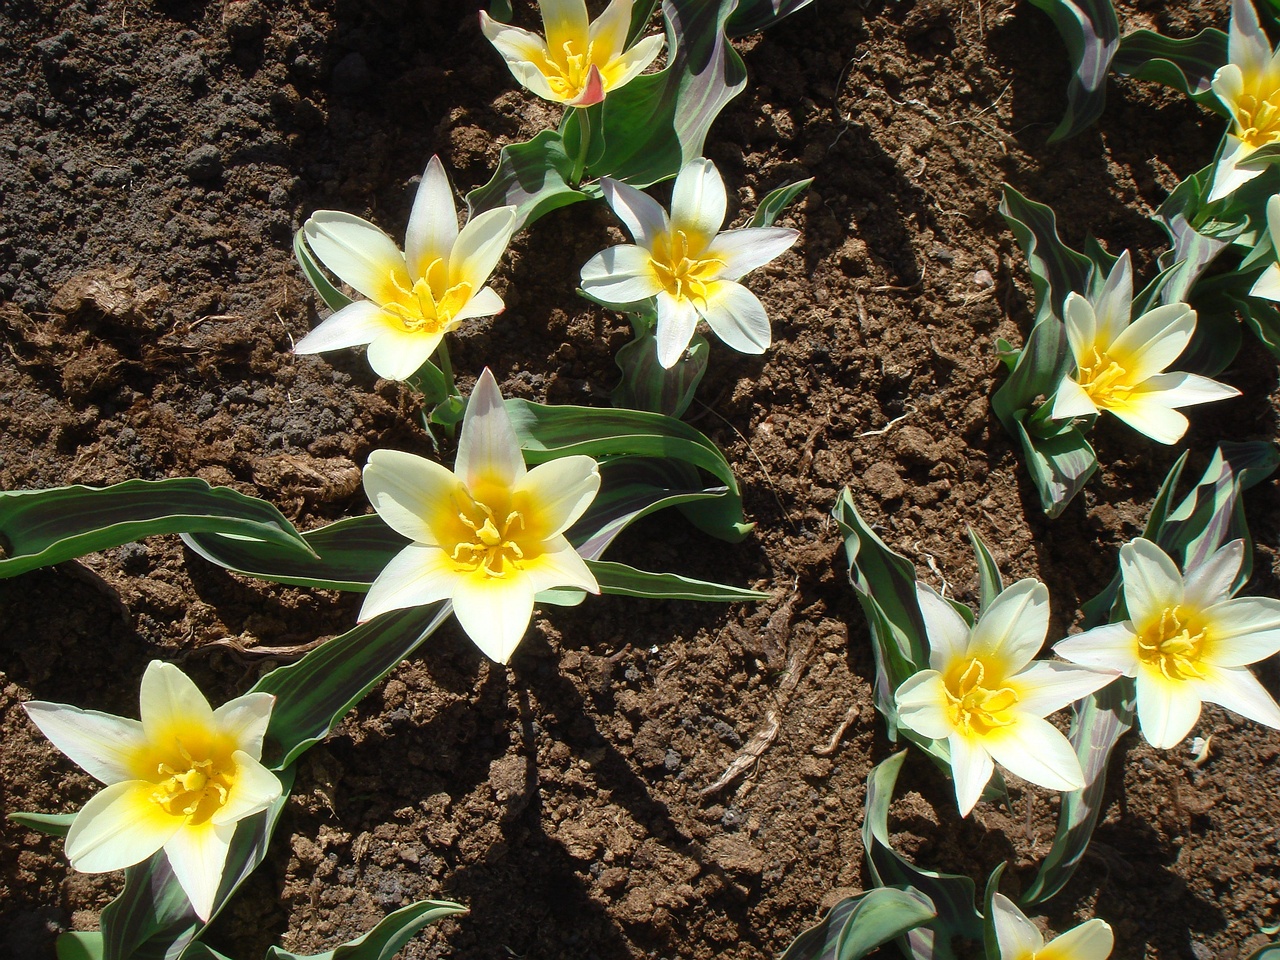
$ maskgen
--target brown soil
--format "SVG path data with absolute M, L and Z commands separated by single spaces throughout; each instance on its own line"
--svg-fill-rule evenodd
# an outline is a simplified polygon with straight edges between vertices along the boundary
M 1009 440 L 990 413 L 999 335 L 1020 343 L 1030 319 L 1026 265 L 996 208 L 1002 181 L 1058 209 L 1065 238 L 1078 245 L 1090 230 L 1149 276 L 1163 237 L 1146 217 L 1177 181 L 1211 159 L 1221 121 L 1176 95 L 1116 82 L 1100 125 L 1067 144 L 1045 143 L 1065 106 L 1067 58 L 1047 16 L 1013 0 L 820 1 L 768 33 L 740 43 L 752 83 L 715 124 L 706 149 L 728 181 L 740 220 L 770 188 L 811 174 L 815 187 L 783 221 L 803 231 L 794 251 L 750 279 L 771 313 L 776 344 L 764 359 L 741 357 L 716 342 L 692 420 L 728 451 L 758 531 L 740 547 L 709 540 L 680 522 L 652 520 L 616 544 L 613 555 L 639 566 L 766 588 L 773 599 L 752 607 L 604 599 L 540 613 L 508 671 L 488 663 L 451 623 L 363 704 L 328 742 L 307 754 L 270 857 L 217 923 L 210 943 L 247 960 L 275 941 L 306 953 L 334 947 L 415 898 L 457 898 L 472 911 L 415 939 L 403 956 L 772 958 L 833 901 L 867 882 L 859 834 L 867 771 L 892 750 L 869 700 L 873 661 L 829 509 L 845 483 L 888 544 L 968 600 L 976 593 L 966 523 L 991 543 L 1007 576 L 1040 576 L 1052 589 L 1055 638 L 1113 573 L 1116 547 L 1138 532 L 1157 484 L 1177 455 L 1105 420 L 1093 436 L 1105 469 L 1059 521 L 1045 521 Z M 291 232 L 314 208 L 350 209 L 402 235 L 414 179 L 438 152 L 462 191 L 485 181 L 503 144 L 528 138 L 557 117 L 515 87 L 466 3 L 328 0 L 9 0 L 0 11 L 0 486 L 9 490 L 194 474 L 271 500 L 303 528 L 367 510 L 357 469 L 375 447 L 428 451 L 407 390 L 375 378 L 358 352 L 295 358 L 289 345 L 317 322 L 316 304 L 290 257 Z M 4 810 L 75 810 L 94 785 L 31 728 L 17 704 L 37 697 L 135 716 L 138 679 L 149 658 L 177 660 L 217 701 L 242 691 L 287 648 L 351 627 L 359 597 L 276 587 L 216 571 L 170 539 L 155 539 L 0 583 Z M 1187 749 L 1158 753 L 1131 734 L 1120 749 L 1104 819 L 1080 872 L 1046 915 L 1056 931 L 1095 913 L 1115 925 L 1118 957 L 1242 957 L 1278 917 L 1280 768 L 1278 735 L 1210 707 L 1195 732 L 1213 736 L 1213 759 L 1194 770 Z M 626 324 L 573 294 L 580 265 L 622 235 L 606 208 L 583 205 L 548 216 L 519 239 L 496 279 L 509 310 L 469 328 L 454 351 L 466 383 L 487 363 L 510 396 L 604 405 Z M 1056 798 L 1015 783 L 1016 819 L 985 803 L 961 822 L 945 779 L 913 759 L 893 814 L 900 849 L 925 864 L 982 876 L 1007 858 L 1006 890 L 1016 894 L 1049 848 Z M 56 841 L 6 825 L 0 855 L 0 954 L 49 958 L 56 931 L 92 928 L 120 878 L 72 874 Z M 1250 346 L 1224 375 L 1245 397 L 1195 411 L 1187 441 L 1197 470 L 1216 440 L 1276 437 L 1275 362 Z M 1280 491 L 1271 480 L 1247 499 L 1259 552 L 1253 593 L 1277 593 Z M 1132 1 L 1121 18 L 1181 36 L 1226 21 L 1225 3 Z M 776 717 L 777 736 L 745 778 L 706 794 L 746 740 Z M 855 718 L 832 752 L 824 749 L 848 714 Z M 1280 674 L 1272 663 L 1259 672 L 1274 693 Z

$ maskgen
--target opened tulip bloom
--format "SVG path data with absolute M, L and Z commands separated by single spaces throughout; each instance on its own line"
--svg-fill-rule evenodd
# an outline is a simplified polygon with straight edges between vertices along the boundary
M 1044 717 L 1095 691 L 1116 676 L 1058 662 L 1034 661 L 1047 634 L 1049 609 L 1047 588 L 1035 579 L 1023 579 L 997 595 L 972 629 L 948 601 L 921 584 L 916 591 L 928 638 L 930 667 L 902 682 L 895 695 L 900 724 L 927 739 L 947 741 L 959 811 L 966 817 L 979 799 L 997 763 L 1027 781 L 1059 791 L 1083 787 L 1083 775 L 1075 753 L 1065 736 Z
M 1067 296 L 1064 306 L 1065 327 L 1075 369 L 1059 384 L 1050 415 L 1056 420 L 1096 415 L 1106 410 L 1157 442 L 1171 444 L 1183 437 L 1189 422 L 1176 408 L 1239 396 L 1238 389 L 1191 373 L 1163 372 L 1177 359 L 1189 343 L 1196 327 L 1196 314 L 1186 303 L 1173 303 L 1154 308 L 1130 323 L 1132 299 L 1132 274 L 1127 251 L 1119 258 L 1095 304 L 1074 291 Z
M 582 268 L 582 290 L 598 301 L 626 309 L 653 298 L 657 317 L 655 336 L 660 363 L 667 369 L 675 365 L 688 346 L 700 318 L 706 321 L 713 333 L 735 350 L 751 354 L 763 353 L 772 340 L 766 311 L 754 294 L 737 281 L 747 273 L 774 260 L 794 244 L 798 231 L 784 228 L 743 228 L 720 232 L 728 206 L 723 180 L 711 161 L 699 158 L 686 165 L 676 178 L 670 215 L 654 200 L 629 185 L 603 177 L 600 183 L 607 201 L 637 243 L 612 247 L 596 255 Z
M 1140 537 L 1120 549 L 1120 562 L 1128 621 L 1105 625 L 1059 642 L 1053 649 L 1065 659 L 1094 668 L 1113 670 L 1136 679 L 1137 709 L 1142 735 L 1155 747 L 1169 749 L 1185 739 L 1199 718 L 1203 702 L 1217 703 L 1256 722 L 1280 729 L 1280 708 L 1246 666 L 1280 652 L 1280 600 L 1231 596 L 1243 561 L 1243 541 L 1231 541 L 1184 576 L 1159 546 Z
M 296 353 L 316 353 L 368 344 L 368 361 L 378 376 L 403 381 L 417 371 L 439 347 L 444 336 L 466 320 L 497 314 L 505 308 L 502 299 L 486 283 L 510 241 L 516 222 L 515 207 L 507 206 L 482 213 L 459 230 L 452 190 L 439 158 L 431 158 L 416 195 L 407 230 L 404 253 L 381 229 L 358 217 L 338 211 L 318 211 L 302 227 L 306 243 L 325 266 L 368 299 L 355 301 L 335 312 L 295 345 Z
M 1071 929 L 1046 944 L 1042 934 L 1014 903 L 1002 894 L 996 893 L 993 898 L 993 918 L 1000 960 L 1107 960 L 1114 948 L 1114 935 L 1109 925 L 1101 919 L 1091 919 Z
M 106 786 L 81 808 L 67 834 L 65 848 L 74 869 L 89 873 L 109 872 L 135 865 L 162 849 L 199 918 L 209 920 L 237 822 L 267 809 L 282 793 L 280 781 L 260 763 L 262 745 L 275 697 L 255 692 L 232 700 L 215 711 L 190 679 L 174 665 L 152 660 L 142 676 L 139 721 L 56 703 L 33 701 L 23 704 L 30 718 L 55 746 Z
M 364 487 L 377 513 L 393 529 L 413 541 L 386 566 L 371 587 L 359 616 L 362 622 L 387 611 L 449 599 L 464 631 L 488 657 L 506 664 L 528 628 L 536 593 L 561 586 L 598 594 L 598 582 L 563 534 L 588 508 L 599 488 L 600 477 L 595 461 L 585 456 L 562 457 L 527 470 L 493 374 L 484 370 L 467 405 L 458 447 L 456 473 L 434 462 L 404 452 L 374 450 L 364 471 Z
M 1250 0 L 1233 0 L 1228 37 L 1228 63 L 1216 70 L 1212 82 L 1212 91 L 1230 114 L 1232 123 L 1214 170 L 1209 200 L 1216 201 L 1228 196 L 1241 186 L 1261 174 L 1275 158 L 1260 161 L 1254 157 L 1260 149 L 1280 144 L 1280 50 L 1273 51 Z
M 1272 245 L 1273 255 L 1273 262 L 1265 268 L 1249 291 L 1250 296 L 1280 302 L 1280 194 L 1269 198 L 1266 208 L 1269 237 Z
M 629 49 L 625 46 L 632 15 L 632 0 L 613 0 L 597 20 L 590 22 L 584 0 L 539 0 L 546 37 L 493 20 L 485 11 L 480 13 L 483 32 L 504 59 L 516 80 L 536 95 L 550 101 L 574 107 L 585 107 L 600 102 L 610 93 L 624 86 L 651 64 L 664 44 L 660 34 L 641 39 Z

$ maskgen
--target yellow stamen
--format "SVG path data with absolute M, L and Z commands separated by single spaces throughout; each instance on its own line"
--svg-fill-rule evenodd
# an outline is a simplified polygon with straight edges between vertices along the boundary
M 186 769 L 178 769 L 165 762 L 157 763 L 157 775 L 163 779 L 159 780 L 151 797 L 166 813 L 187 818 L 189 823 L 198 824 L 206 822 L 226 802 L 234 777 L 234 769 L 223 769 L 227 764 L 218 764 L 213 758 L 196 760 L 180 742 L 179 749 L 187 765 Z
M 1257 78 L 1252 85 L 1253 92 L 1243 94 L 1234 105 L 1235 134 L 1244 143 L 1255 149 L 1280 142 L 1280 88 L 1261 89 L 1263 78 Z
M 1080 386 L 1098 408 L 1111 408 L 1123 405 L 1132 393 L 1135 385 L 1128 381 L 1129 372 L 1113 357 L 1107 353 L 1100 353 L 1095 345 L 1092 351 L 1092 359 L 1086 364 L 1080 364 L 1078 382 Z
M 471 566 L 473 570 L 482 569 L 487 576 L 497 578 L 506 577 L 508 564 L 518 570 L 525 554 L 517 540 L 518 534 L 525 529 L 525 519 L 519 511 L 511 511 L 500 524 L 492 508 L 462 493 L 467 499 L 461 502 L 455 499 L 459 521 L 474 534 L 474 539 L 458 541 L 451 553 L 451 558 L 458 563 Z
M 658 237 L 653 249 L 650 264 L 666 291 L 678 300 L 683 299 L 705 303 L 707 299 L 707 283 L 716 280 L 727 264 L 718 258 L 702 258 L 690 255 L 692 244 L 684 231 L 677 230 L 669 237 Z
M 972 658 L 965 666 L 963 670 L 949 678 L 944 685 L 950 708 L 952 724 L 964 735 L 984 735 L 997 728 L 1011 725 L 1015 720 L 1011 709 L 1020 701 L 1015 691 L 1007 686 L 992 689 L 984 685 L 988 668 L 980 659 Z
M 554 96 L 565 102 L 571 102 L 578 99 L 586 89 L 588 77 L 595 53 L 594 44 L 588 41 L 585 52 L 576 52 L 580 41 L 570 40 L 564 42 L 558 55 L 550 50 L 538 66 Z
M 1184 611 L 1180 606 L 1163 608 L 1159 619 L 1151 622 L 1138 633 L 1139 657 L 1144 663 L 1158 668 L 1167 680 L 1203 679 L 1205 675 L 1199 665 L 1206 639 L 1206 631 L 1193 612 Z
M 443 259 L 437 258 L 429 266 L 424 276 L 416 281 L 411 288 L 406 288 L 395 274 L 391 274 L 391 282 L 399 294 L 398 299 L 382 305 L 383 310 L 399 319 L 407 331 L 437 335 L 450 331 L 456 324 L 454 318 L 471 299 L 472 285 L 464 281 L 447 287 Z

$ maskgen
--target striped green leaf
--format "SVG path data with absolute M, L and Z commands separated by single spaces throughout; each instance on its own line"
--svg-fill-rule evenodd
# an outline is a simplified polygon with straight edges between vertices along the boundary
M 813 183 L 813 178 L 808 178 L 778 188 L 768 193 L 761 201 L 749 224 L 750 227 L 771 227 L 790 204 L 794 202 Z
M 881 887 L 845 898 L 832 907 L 817 925 L 803 932 L 785 951 L 780 960 L 860 960 L 878 947 L 937 917 L 937 913 L 928 897 L 912 888 Z
M 1203 105 L 1226 116 L 1226 109 L 1212 92 L 1210 85 L 1214 73 L 1228 62 L 1227 35 L 1221 30 L 1208 28 L 1192 37 L 1183 39 L 1170 38 L 1146 29 L 1136 31 L 1123 37 L 1110 66 L 1117 74 L 1135 79 L 1157 82 L 1178 90 Z
M 77 814 L 47 814 L 27 812 L 16 812 L 9 814 L 7 818 L 24 827 L 50 836 L 65 837 Z
M 102 934 L 98 931 L 69 931 L 59 935 L 55 941 L 55 952 L 57 960 L 102 960 L 104 949 Z
M 737 6 L 727 24 L 726 29 L 729 36 L 735 38 L 762 31 L 810 4 L 813 0 L 743 0 Z
M 1076 135 L 1098 120 L 1105 106 L 1105 82 L 1112 60 L 1120 45 L 1118 18 L 1111 0 L 1030 0 L 1033 4 L 1049 15 L 1067 47 L 1073 70 L 1067 93 L 1068 112 L 1048 140 L 1052 142 Z
M 1096 271 L 1094 262 L 1090 257 L 1067 246 L 1058 235 L 1054 210 L 1046 205 L 1030 201 L 1006 183 L 999 209 L 1015 236 L 1027 259 L 1037 303 L 1036 323 L 1048 316 L 1061 317 L 1063 304 L 1068 294 L 1073 291 L 1086 295 L 1091 292 L 1095 276 L 1100 273 L 1099 286 L 1105 277 L 1105 271 Z
M 529 141 L 505 146 L 500 150 L 498 166 L 489 182 L 466 195 L 470 220 L 485 211 L 508 205 L 516 206 L 516 230 L 522 229 L 551 211 L 590 198 L 570 185 L 574 163 L 566 151 L 562 134 L 556 131 L 543 131 Z
M 300 229 L 295 233 L 293 250 L 305 277 L 321 299 L 332 310 L 337 311 L 350 304 L 353 300 L 344 294 L 330 281 L 305 242 L 304 231 Z
M 655 573 L 639 570 L 621 563 L 588 559 L 587 566 L 596 578 L 602 593 L 653 599 L 729 602 L 766 600 L 770 595 L 758 591 L 694 579 L 668 573 Z

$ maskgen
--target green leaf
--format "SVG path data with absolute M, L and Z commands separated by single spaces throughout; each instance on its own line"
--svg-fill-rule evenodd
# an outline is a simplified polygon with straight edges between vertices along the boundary
M 454 902 L 429 900 L 414 903 L 389 914 L 367 933 L 332 950 L 313 955 L 299 955 L 274 946 L 268 949 L 266 960 L 391 960 L 417 932 L 426 926 L 446 917 L 467 913 L 467 908 Z
M 486 211 L 509 205 L 516 206 L 516 231 L 520 230 L 551 211 L 590 198 L 570 185 L 573 169 L 573 159 L 566 153 L 561 134 L 555 131 L 543 131 L 529 141 L 505 146 L 500 150 L 498 166 L 489 182 L 466 195 L 470 220 Z
M 294 528 L 274 506 L 224 487 L 213 488 L 198 478 L 175 478 L 157 481 L 132 480 L 104 488 L 73 486 L 34 491 L 0 492 L 0 544 L 8 556 L 0 561 L 0 577 L 8 577 L 154 535 L 187 532 L 216 532 L 249 537 L 304 551 L 310 549 Z
M 967 532 L 974 550 L 978 569 L 980 592 L 980 612 L 983 614 L 1003 589 L 1003 580 L 995 560 L 989 549 L 974 530 L 970 527 Z
M 51 836 L 60 837 L 65 837 L 77 814 L 47 814 L 31 812 L 15 812 L 7 815 L 8 819 L 28 829 Z
M 869 871 L 876 887 L 909 887 L 928 897 L 937 912 L 936 920 L 907 932 L 902 943 L 904 951 L 917 960 L 954 960 L 956 955 L 950 942 L 957 936 L 975 940 L 983 940 L 983 925 L 974 908 L 976 887 L 970 878 L 919 868 L 893 850 L 888 822 L 888 813 L 897 777 L 908 752 L 902 751 L 890 757 L 873 768 L 869 777 L 862 836 Z
M 794 202 L 813 183 L 813 178 L 807 178 L 778 188 L 768 193 L 760 203 L 748 226 L 754 228 L 771 227 L 790 204 Z
M 1187 39 L 1168 38 L 1150 30 L 1139 30 L 1122 37 L 1110 67 L 1118 74 L 1136 79 L 1154 81 L 1177 89 L 1199 103 L 1225 115 L 1227 111 L 1211 90 L 1210 84 L 1215 71 L 1228 62 L 1227 35 L 1221 30 L 1209 28 Z
M 304 751 L 327 736 L 348 711 L 442 624 L 452 612 L 451 605 L 446 602 L 394 611 L 368 621 L 314 649 L 297 662 L 273 670 L 256 683 L 251 692 L 267 692 L 277 697 L 264 742 L 262 760 L 269 768 L 278 771 L 291 765 Z
M 608 594 L 656 599 L 727 602 L 753 601 L 768 599 L 769 594 L 749 589 L 694 579 L 668 573 L 655 573 L 639 570 L 621 563 L 588 559 L 587 566 L 595 576 L 603 594 Z
M 705 337 L 695 333 L 685 354 L 670 368 L 664 368 L 658 360 L 656 337 L 646 331 L 619 349 L 614 360 L 622 373 L 622 379 L 611 395 L 613 405 L 620 408 L 642 410 L 679 418 L 686 412 L 707 369 L 710 348 Z
M 1093 260 L 1063 243 L 1058 234 L 1054 211 L 1046 205 L 1031 201 L 1006 184 L 999 210 L 1008 223 L 1027 259 L 1037 303 L 1036 323 L 1051 315 L 1060 317 L 1065 297 L 1073 291 L 1086 295 L 1090 294 L 1097 271 Z
M 1153 288 L 1158 290 L 1160 304 L 1189 301 L 1192 288 L 1208 267 L 1230 245 L 1228 240 L 1199 233 L 1191 223 L 1200 215 L 1206 183 L 1198 173 L 1181 182 L 1159 207 L 1152 217 L 1165 231 L 1174 245 L 1160 257 L 1161 275 L 1134 300 L 1134 316 L 1139 315 L 1156 306 L 1149 292 Z
M 830 909 L 819 923 L 805 931 L 788 948 L 779 960 L 860 960 L 878 947 L 935 918 L 936 912 L 927 896 L 911 888 L 882 887 L 843 899 Z
M 984 946 L 986 960 L 1002 960 L 995 921 L 996 914 L 994 902 L 994 896 L 998 893 L 1000 880 L 1008 864 L 1004 862 L 997 865 L 989 877 L 985 889 L 983 901 L 983 914 Z
M 1101 115 L 1105 106 L 1105 82 L 1112 60 L 1120 44 L 1118 19 L 1111 0 L 1030 0 L 1051 17 L 1068 50 L 1074 72 L 1068 87 L 1068 111 L 1049 139 L 1050 143 L 1076 135 L 1095 122 Z
M 309 249 L 305 241 L 303 229 L 299 229 L 295 234 L 293 247 L 295 255 L 306 278 L 323 302 L 332 310 L 336 311 L 354 302 L 332 284 Z
M 761 31 L 775 24 L 782 19 L 809 5 L 813 0 L 742 0 L 731 16 L 726 27 L 729 37 L 736 38 Z
M 1024 453 L 1024 459 L 1038 493 L 1042 507 L 1049 519 L 1059 516 L 1097 470 L 1098 464 L 1095 452 L 1079 428 L 1070 424 L 1063 424 L 1052 436 L 1042 436 L 1030 433 L 1026 428 L 1026 421 L 1019 417 L 1014 430 Z
M 57 960 L 102 960 L 104 949 L 102 933 L 96 931 L 70 931 L 60 934 L 55 941 L 55 951 Z

